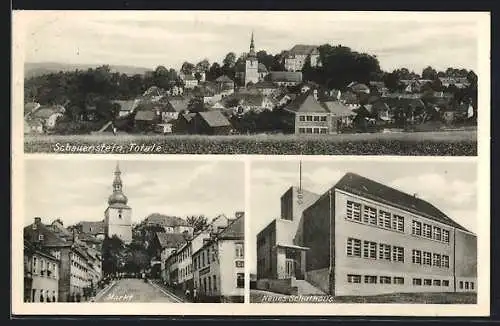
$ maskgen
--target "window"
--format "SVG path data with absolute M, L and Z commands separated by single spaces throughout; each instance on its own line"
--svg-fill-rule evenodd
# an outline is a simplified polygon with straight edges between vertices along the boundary
M 352 238 L 348 238 L 347 243 L 347 256 L 360 257 L 361 257 L 361 240 Z
M 433 280 L 433 286 L 441 286 L 441 280 Z
M 420 250 L 412 250 L 412 262 L 416 264 L 421 264 L 422 262 L 421 256 L 422 254 Z
M 299 133 L 305 133 L 305 128 L 299 128 Z
M 347 201 L 347 218 L 350 219 L 357 221 L 361 221 L 361 204 L 350 201 Z
M 365 258 L 369 258 L 376 259 L 376 250 L 377 246 L 376 242 L 364 241 L 363 246 L 363 257 Z
M 376 209 L 369 206 L 364 206 L 363 221 L 365 223 L 373 224 L 376 225 L 377 223 L 377 211 Z
M 207 277 L 208 281 L 208 290 L 211 291 L 212 291 L 211 281 L 211 277 L 209 276 Z
M 243 244 L 241 243 L 237 243 L 236 245 L 235 243 L 236 258 L 244 258 L 244 253 Z
M 428 238 L 432 238 L 431 226 L 427 224 L 424 224 L 423 227 L 423 236 Z
M 412 223 L 412 234 L 415 235 L 421 236 L 422 226 L 421 222 L 420 222 L 413 220 Z
M 474 290 L 474 282 L 470 282 L 470 289 L 473 290 Z
M 322 134 L 326 134 L 328 130 L 327 128 L 320 128 L 320 133 Z
M 244 273 L 237 273 L 237 288 L 244 288 Z
M 441 228 L 434 226 L 433 229 L 433 239 L 440 241 L 441 241 L 442 237 L 442 235 Z
M 38 270 L 37 259 L 36 257 L 35 257 L 33 257 L 33 273 L 36 274 L 38 273 L 37 268 Z
M 433 256 L 433 263 L 432 265 L 434 266 L 441 267 L 441 255 L 439 254 L 434 253 Z
M 38 239 L 39 241 L 43 241 L 44 239 L 44 235 L 43 234 L 39 234 Z
M 404 218 L 403 216 L 395 215 L 393 216 L 392 225 L 393 223 L 392 228 L 400 232 L 404 232 Z
M 311 134 L 312 132 L 312 128 L 306 128 L 306 133 Z
M 465 289 L 468 290 L 469 288 L 469 282 L 466 281 L 465 284 Z
M 424 285 L 427 286 L 431 286 L 432 284 L 432 280 L 430 279 L 424 279 Z
M 320 132 L 320 128 L 314 128 L 313 131 L 315 134 L 319 134 Z
M 423 264 L 426 265 L 431 265 L 431 253 L 429 252 L 425 252 L 424 250 L 423 255 Z
M 448 287 L 449 285 L 449 281 L 447 280 L 443 280 L 442 282 L 442 286 L 444 286 Z
M 441 263 L 441 267 L 445 268 L 449 268 L 449 256 L 445 255 L 442 255 Z
M 464 283 L 463 285 L 463 281 L 460 281 L 459 284 L 459 288 L 462 289 L 463 289 Z
M 442 230 L 442 241 L 446 243 L 449 243 L 449 236 L 450 234 L 448 230 Z
M 347 278 L 348 283 L 361 283 L 361 275 L 357 275 L 349 274 L 348 273 Z
M 404 262 L 404 249 L 405 248 L 401 247 L 394 246 L 393 249 L 393 261 L 402 262 Z
M 238 268 L 243 268 L 244 266 L 244 261 L 240 260 L 238 260 L 235 262 L 235 266 Z
M 391 277 L 387 276 L 380 276 L 380 284 L 391 284 Z
M 320 121 L 320 117 L 318 116 L 314 116 L 313 119 L 315 122 L 319 122 Z
M 393 278 L 393 282 L 394 284 L 403 285 L 404 283 L 404 277 L 395 277 Z
M 217 290 L 216 275 L 213 275 L 213 290 L 215 291 Z
M 319 120 L 323 121 L 323 122 L 327 120 L 327 117 L 325 116 L 321 116 L 321 119 Z
M 377 282 L 377 277 L 375 276 L 365 275 L 364 279 L 364 283 L 371 284 L 376 284 Z
M 306 119 L 308 121 L 312 121 L 312 116 L 307 116 Z
M 391 246 L 386 244 L 379 244 L 379 259 L 391 260 Z
M 300 117 L 299 115 L 299 121 L 305 121 L 305 116 L 301 115 Z
M 387 228 L 391 228 L 391 214 L 387 212 L 380 210 L 379 213 L 379 226 Z

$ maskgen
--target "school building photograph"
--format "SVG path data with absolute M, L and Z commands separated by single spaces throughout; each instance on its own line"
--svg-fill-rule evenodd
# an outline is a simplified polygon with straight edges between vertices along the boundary
M 405 302 L 411 300 L 429 303 L 472 303 L 476 301 L 478 281 L 477 273 L 476 196 L 476 165 L 472 163 L 377 161 L 328 162 L 300 161 L 253 162 L 251 173 L 251 202 L 252 273 L 256 279 L 251 289 L 251 302 L 260 302 L 265 296 L 327 296 L 338 298 L 337 302 L 358 302 L 363 298 L 377 302 Z

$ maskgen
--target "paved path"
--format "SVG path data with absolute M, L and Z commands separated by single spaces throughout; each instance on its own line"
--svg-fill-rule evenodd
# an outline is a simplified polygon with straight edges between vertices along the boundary
M 96 302 L 167 302 L 174 303 L 180 301 L 175 297 L 171 295 L 168 291 L 150 283 L 146 283 L 140 279 L 121 279 L 99 296 Z

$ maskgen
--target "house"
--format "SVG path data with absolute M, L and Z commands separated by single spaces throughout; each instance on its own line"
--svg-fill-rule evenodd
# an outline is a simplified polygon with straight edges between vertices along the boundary
M 320 66 L 319 51 L 317 46 L 311 45 L 307 45 L 299 44 L 292 47 L 288 52 L 285 58 L 285 69 L 288 71 L 301 71 L 307 59 L 309 58 L 309 62 L 312 67 Z
M 271 71 L 268 76 L 269 80 L 279 86 L 294 86 L 298 85 L 303 82 L 302 81 L 302 72 L 298 71 Z
M 259 81 L 258 83 L 254 84 L 251 88 L 256 90 L 260 93 L 265 96 L 269 96 L 277 92 L 278 88 L 279 89 L 277 85 L 272 82 L 268 81 Z
M 34 120 L 38 119 L 42 122 L 45 128 L 49 130 L 55 127 L 58 119 L 64 116 L 65 108 L 59 105 L 54 106 L 41 106 L 30 114 L 29 117 L 30 119 Z
M 197 134 L 218 135 L 229 134 L 232 128 L 231 124 L 223 114 L 219 111 L 209 111 L 207 112 L 199 112 L 191 119 L 190 124 L 190 128 L 192 132 Z
M 35 120 L 24 120 L 24 134 L 40 134 L 44 133 L 44 125 L 42 121 L 38 119 L 33 119 Z
M 190 75 L 186 75 L 183 77 L 184 87 L 184 88 L 188 89 L 192 89 L 196 87 L 198 85 L 198 81 L 194 76 Z
M 134 110 L 137 106 L 139 104 L 137 100 L 116 100 L 111 102 L 120 106 L 119 112 L 118 113 L 118 117 L 125 117 L 129 115 L 134 112 Z
M 165 121 L 169 121 L 178 119 L 179 115 L 180 114 L 188 111 L 189 104 L 190 102 L 190 98 L 182 96 L 172 96 L 165 100 L 169 103 L 166 107 L 165 114 L 164 112 L 163 119 Z
M 284 107 L 283 123 L 285 127 L 284 130 L 289 133 L 302 134 L 326 134 L 330 133 L 331 127 L 331 116 L 326 106 L 317 99 L 317 94 L 310 91 L 299 95 L 291 102 Z
M 138 111 L 134 117 L 135 127 L 137 130 L 146 131 L 151 131 L 154 129 L 154 125 L 155 125 L 161 121 L 161 116 L 157 113 L 159 112 L 147 111 Z
M 368 94 L 370 93 L 370 89 L 366 84 L 355 82 L 351 82 L 351 83 L 347 85 L 346 89 L 351 91 L 356 94 L 362 94 L 360 93 Z
M 42 248 L 36 246 L 25 238 L 24 243 L 24 302 L 55 302 L 59 301 L 59 286 L 60 264 L 58 259 Z
M 373 295 L 389 293 L 434 292 L 477 292 L 477 237 L 429 202 L 396 189 L 353 173 L 346 173 L 335 185 L 321 195 L 298 196 L 298 189 L 305 194 L 310 193 L 300 188 L 286 192 L 282 198 L 282 213 L 280 218 L 274 220 L 257 235 L 257 288 L 290 294 L 294 292 L 300 295 L 305 286 L 316 288 L 318 292 L 335 296 L 358 295 Z
M 230 95 L 234 93 L 235 84 L 233 80 L 227 76 L 225 75 L 221 75 L 223 76 L 218 77 L 215 81 L 218 91 L 221 95 L 221 97 L 224 97 Z
M 360 102 L 359 98 L 357 94 L 350 90 L 341 93 L 340 98 L 340 102 L 346 105 L 352 110 L 359 107 L 360 106 Z
M 93 285 L 93 280 L 92 275 L 89 270 L 94 262 L 89 256 L 84 248 L 75 238 L 69 239 L 62 237 L 56 232 L 42 223 L 40 217 L 35 217 L 34 223 L 24 228 L 24 239 L 30 242 L 36 247 L 42 248 L 43 250 L 59 260 L 59 272 L 57 301 L 64 302 L 78 302 L 89 298 L 89 290 Z
M 90 235 L 97 236 L 101 236 L 105 235 L 105 225 L 104 220 L 100 220 L 102 221 L 81 221 L 76 224 L 75 227 L 79 232 Z
M 202 246 L 197 250 L 192 252 L 192 276 L 194 288 L 198 289 L 200 299 L 205 302 L 243 302 L 244 294 L 244 215 L 240 215 L 228 225 L 219 232 L 204 241 Z
M 196 113 L 186 113 L 182 114 L 179 114 L 178 118 L 173 123 L 173 132 L 176 133 L 181 134 L 194 133 L 191 122 L 194 117 L 196 116 Z
M 438 77 L 441 82 L 442 86 L 447 88 L 451 86 L 454 86 L 460 89 L 466 88 L 466 87 L 470 86 L 470 84 L 467 79 L 466 77 Z
M 343 129 L 351 127 L 353 119 L 356 115 L 351 109 L 344 104 L 338 101 L 326 101 L 322 103 L 327 109 L 330 115 L 331 122 L 330 133 L 339 133 Z

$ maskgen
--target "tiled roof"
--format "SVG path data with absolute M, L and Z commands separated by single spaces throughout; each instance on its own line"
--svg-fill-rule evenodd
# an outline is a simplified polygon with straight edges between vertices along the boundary
M 327 108 L 318 101 L 314 97 L 310 91 L 303 94 L 298 95 L 294 100 L 284 107 L 286 110 L 296 112 L 322 113 L 326 113 L 328 112 Z
M 24 240 L 24 247 L 25 253 L 26 255 L 26 251 L 30 253 L 31 254 L 35 253 L 43 256 L 47 258 L 51 259 L 55 261 L 58 261 L 58 259 L 48 252 L 40 248 L 35 247 L 34 244 L 29 241 L 25 239 Z
M 151 111 L 138 111 L 134 118 L 135 120 L 144 121 L 151 121 L 155 119 L 156 117 L 156 116 L 155 112 Z
M 177 248 L 179 247 L 186 242 L 186 240 L 183 234 L 177 233 L 176 233 L 157 232 L 156 235 L 160 244 L 161 248 Z
M 207 122 L 207 123 L 210 127 L 214 127 L 231 126 L 230 122 L 227 119 L 220 111 L 209 111 L 207 112 L 199 112 L 200 117 Z
M 275 89 L 279 87 L 271 81 L 260 81 L 253 85 L 253 87 L 260 89 L 266 88 L 270 88 Z
M 189 226 L 189 225 L 186 220 L 176 216 L 170 216 L 157 213 L 153 213 L 148 216 L 144 221 L 145 225 L 147 223 L 157 224 L 165 226 L 169 226 L 173 227 L 178 226 Z
M 276 82 L 295 82 L 299 83 L 302 82 L 302 72 L 281 71 L 271 71 L 270 74 L 271 81 Z
M 82 230 L 86 233 L 93 234 L 105 233 L 104 232 L 104 221 L 82 221 L 77 224 L 77 225 L 81 225 Z
M 225 75 L 223 75 L 219 77 L 216 80 L 216 82 L 223 83 L 234 83 L 232 79 Z
M 289 52 L 290 55 L 305 55 L 314 54 L 318 53 L 318 47 L 313 45 L 307 45 L 299 44 L 294 46 L 293 46 L 291 50 Z
M 326 101 L 328 102 L 323 102 L 323 103 L 331 114 L 334 116 L 338 117 L 342 117 L 355 115 L 355 113 L 345 105 L 337 101 Z
M 188 113 L 183 115 L 184 119 L 188 122 L 192 120 L 196 115 L 196 113 Z
M 412 213 L 426 217 L 435 221 L 443 223 L 462 230 L 469 231 L 454 221 L 441 211 L 430 203 L 415 196 L 407 194 L 398 190 L 369 179 L 353 173 L 347 173 L 342 179 L 338 181 L 334 188 L 342 190 L 383 203 L 408 211 Z
M 168 99 L 172 109 L 176 112 L 186 111 L 188 107 L 190 101 L 188 98 L 182 97 L 172 97 Z
M 134 100 L 116 100 L 112 102 L 119 105 L 120 105 L 120 111 L 131 111 L 134 109 L 136 105 L 136 101 Z
M 244 215 L 233 220 L 224 230 L 219 233 L 217 237 L 220 239 L 243 239 L 244 237 Z
M 40 222 L 37 226 L 37 230 L 33 230 L 33 224 L 30 225 L 24 228 L 24 238 L 30 241 L 38 234 L 44 234 L 43 246 L 53 247 L 72 246 L 72 241 L 67 240 L 57 235 L 57 233 L 50 229 L 45 225 Z

